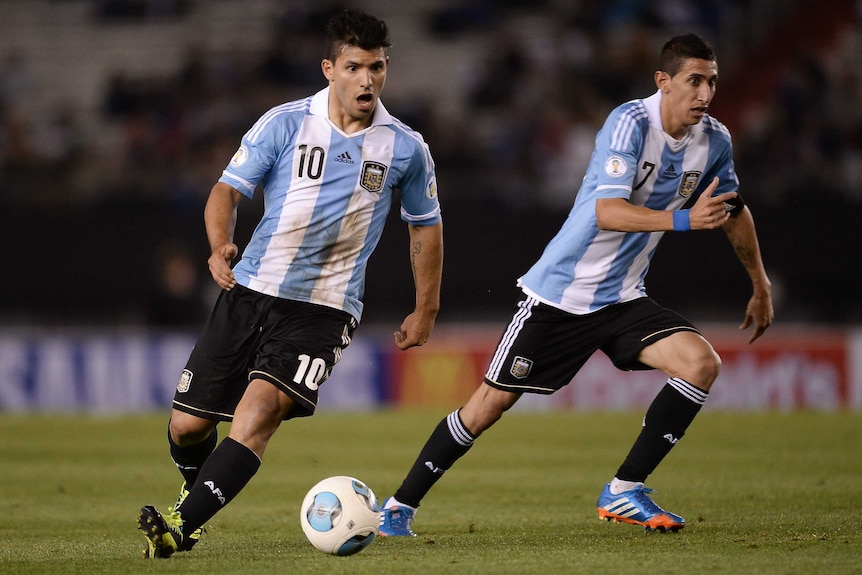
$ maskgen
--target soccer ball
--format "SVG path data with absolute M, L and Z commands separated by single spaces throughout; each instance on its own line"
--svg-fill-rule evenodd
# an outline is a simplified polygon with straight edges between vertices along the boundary
M 358 479 L 347 476 L 333 476 L 322 480 L 309 490 L 304 499 L 300 511 L 300 521 L 302 529 L 310 543 L 319 550 L 332 555 L 345 556 L 357 553 L 370 545 L 378 532 L 380 511 L 377 499 L 371 488 Z

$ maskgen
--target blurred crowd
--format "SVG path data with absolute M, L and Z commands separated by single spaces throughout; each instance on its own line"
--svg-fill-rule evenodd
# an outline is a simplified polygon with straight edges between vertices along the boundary
M 780 201 L 788 194 L 823 188 L 862 202 L 862 67 L 858 15 L 841 13 L 848 3 L 834 2 L 844 27 L 832 32 L 827 51 L 813 42 L 783 37 L 779 26 L 805 10 L 808 3 L 667 0 L 648 3 L 621 0 L 603 3 L 508 0 L 443 3 L 418 15 L 430 35 L 454 40 L 467 35 L 484 39 L 481 52 L 464 55 L 469 73 L 433 81 L 433 90 L 386 104 L 428 138 L 442 173 L 458 173 L 449 183 L 464 187 L 450 201 L 473 195 L 519 207 L 539 201 L 551 209 L 566 209 L 585 169 L 595 132 L 611 107 L 628 99 L 650 95 L 659 41 L 675 31 L 696 30 L 712 42 L 719 56 L 721 79 L 715 107 L 742 109 L 732 124 L 740 172 L 748 188 L 757 188 L 766 201 Z M 322 24 L 337 4 L 273 3 L 271 38 L 253 62 L 244 57 L 213 56 L 202 46 L 191 45 L 171 76 L 153 78 L 130 69 L 114 71 L 105 81 L 97 121 L 122 130 L 121 147 L 95 158 L 76 110 L 66 103 L 39 115 L 24 116 L 19 104 L 30 97 L 33 82 L 26 55 L 9 48 L 0 63 L 0 174 L 27 193 L 4 194 L 5 201 L 130 201 L 188 202 L 206 193 L 240 136 L 266 107 L 316 91 L 323 85 L 319 68 Z M 181 19 L 206 6 L 190 1 L 105 0 L 94 4 L 93 26 L 123 20 Z M 519 33 L 516 16 L 528 10 L 545 14 L 542 32 Z M 434 107 L 434 90 L 456 91 L 461 105 L 444 115 Z M 776 54 L 773 59 L 757 62 L 770 69 L 744 70 L 754 60 L 748 51 Z M 748 94 L 767 73 L 775 80 L 770 94 Z M 399 62 L 397 75 L 407 66 L 421 67 L 421 62 Z M 741 23 L 756 20 L 758 36 Z M 819 12 L 828 11 L 830 2 L 817 2 Z M 56 181 L 70 188 L 59 193 Z
M 436 161 L 446 213 L 490 206 L 515 218 L 524 211 L 566 214 L 588 162 L 596 130 L 612 108 L 625 100 L 651 95 L 658 48 L 670 34 L 692 30 L 705 36 L 717 50 L 720 78 L 713 113 L 732 130 L 741 189 L 749 203 L 763 209 L 797 210 L 801 219 L 812 203 L 833 202 L 858 209 L 862 202 L 862 36 L 858 1 L 808 1 L 682 0 L 590 2 L 542 0 L 469 0 L 431 3 L 415 12 L 415 26 L 433 40 L 455 42 L 468 37 L 475 49 L 453 63 L 451 77 L 431 78 L 425 92 L 382 96 L 391 112 L 425 135 Z M 315 92 L 324 85 L 320 70 L 322 25 L 338 3 L 271 2 L 270 36 L 259 53 L 221 51 L 216 55 L 205 46 L 190 44 L 171 73 L 158 78 L 129 69 L 112 70 L 96 105 L 97 114 L 84 115 L 67 103 L 30 116 L 24 111 L 35 82 L 27 54 L 8 46 L 0 54 L 0 176 L 6 184 L 0 203 L 4 212 L 27 206 L 33 209 L 91 206 L 162 206 L 169 212 L 186 209 L 198 215 L 208 193 L 247 128 L 270 106 Z M 190 0 L 105 0 L 93 3 L 92 26 L 184 19 L 205 8 L 206 2 Z M 422 61 L 399 60 L 399 47 L 409 41 L 394 30 L 393 75 L 422 73 Z M 106 150 L 93 140 L 100 132 L 119 134 L 116 145 Z M 441 90 L 456 104 L 440 109 Z M 386 20 L 387 11 L 368 8 Z

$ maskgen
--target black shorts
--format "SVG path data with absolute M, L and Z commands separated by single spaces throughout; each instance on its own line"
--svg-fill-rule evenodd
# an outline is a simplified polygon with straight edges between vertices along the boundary
M 349 313 L 329 307 L 274 297 L 238 285 L 231 290 L 221 292 L 181 375 L 173 401 L 175 409 L 208 419 L 230 422 L 250 380 L 262 379 L 270 382 L 295 401 L 295 407 L 288 417 L 312 415 L 316 407 L 319 387 L 327 378 L 349 344 L 357 323 Z
M 699 333 L 687 319 L 646 297 L 606 307 L 590 314 L 580 315 L 571 314 L 540 302 L 526 294 L 518 304 L 512 319 L 502 336 L 483 380 L 489 385 L 505 391 L 550 394 L 568 384 L 591 356 L 598 350 L 603 351 L 619 369 L 628 371 L 653 369 L 637 360 L 643 348 L 676 332 L 691 331 Z

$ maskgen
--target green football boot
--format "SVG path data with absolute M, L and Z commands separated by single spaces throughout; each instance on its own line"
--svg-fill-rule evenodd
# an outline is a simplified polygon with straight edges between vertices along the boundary
M 138 529 L 142 530 L 147 540 L 147 547 L 142 551 L 145 558 L 168 558 L 181 548 L 184 540 L 182 532 L 183 521 L 179 512 L 172 509 L 168 515 L 162 515 L 154 506 L 146 506 L 141 509 L 138 519 Z
M 188 551 L 197 543 L 205 530 L 202 527 L 195 530 L 191 533 L 185 536 L 183 544 L 176 551 Z M 180 507 L 188 495 L 190 493 L 184 481 L 180 492 L 173 508 L 169 508 L 170 512 L 179 511 Z

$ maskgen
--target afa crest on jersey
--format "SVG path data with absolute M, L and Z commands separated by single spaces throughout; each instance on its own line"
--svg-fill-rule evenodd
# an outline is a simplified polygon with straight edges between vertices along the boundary
M 701 171 L 686 171 L 682 176 L 679 191 L 679 193 L 682 197 L 689 198 L 696 189 L 701 176 Z
M 380 192 L 384 185 L 387 168 L 385 164 L 373 161 L 364 161 L 362 167 L 360 177 L 360 185 L 369 192 Z

